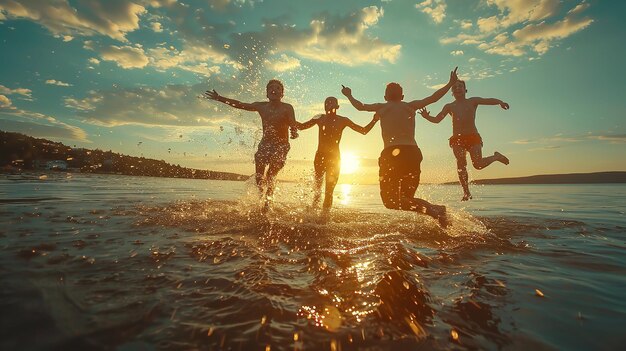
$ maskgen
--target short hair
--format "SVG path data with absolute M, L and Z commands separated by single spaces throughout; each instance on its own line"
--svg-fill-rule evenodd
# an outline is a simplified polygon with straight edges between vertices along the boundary
M 463 80 L 458 79 L 457 81 L 458 83 L 462 83 L 465 88 L 467 89 L 465 81 Z
M 335 97 L 331 96 L 326 98 L 324 103 L 326 104 L 327 103 L 331 100 L 335 100 L 333 101 L 338 102 L 338 99 Z
M 280 80 L 274 79 L 270 79 L 266 86 L 266 90 L 272 84 L 278 84 L 283 92 L 284 92 L 284 88 L 283 84 Z
M 385 96 L 386 100 L 401 100 L 403 95 L 403 90 L 401 86 L 397 83 L 393 82 L 387 85 L 385 92 Z

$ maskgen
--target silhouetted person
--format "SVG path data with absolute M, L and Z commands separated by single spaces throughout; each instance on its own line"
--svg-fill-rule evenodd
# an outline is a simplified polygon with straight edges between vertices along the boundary
M 426 119 L 434 123 L 440 123 L 449 113 L 452 117 L 453 135 L 449 140 L 449 144 L 452 149 L 457 162 L 457 170 L 460 182 L 464 192 L 462 201 L 466 201 L 472 198 L 468 185 L 468 178 L 466 156 L 466 152 L 469 152 L 474 168 L 480 170 L 488 166 L 496 160 L 508 166 L 509 162 L 507 157 L 496 151 L 492 156 L 482 157 L 482 147 L 483 145 L 481 137 L 477 130 L 475 123 L 476 111 L 478 105 L 500 105 L 504 110 L 509 110 L 509 105 L 499 99 L 474 97 L 466 98 L 466 86 L 464 81 L 459 80 L 453 85 L 452 90 L 455 100 L 445 105 L 440 113 L 435 117 L 430 116 L 429 112 L 424 107 L 419 113 Z
M 328 97 L 324 102 L 326 114 L 318 115 L 306 122 L 302 123 L 298 123 L 298 129 L 307 129 L 312 127 L 317 124 L 319 128 L 318 139 L 318 147 L 314 161 L 314 194 L 313 207 L 319 206 L 322 183 L 325 176 L 325 195 L 323 204 L 322 215 L 322 220 L 328 220 L 329 212 L 332 205 L 334 189 L 337 183 L 340 172 L 340 150 L 339 146 L 344 128 L 348 127 L 364 135 L 369 132 L 379 119 L 375 116 L 369 124 L 364 127 L 357 125 L 348 118 L 335 114 L 340 105 L 335 97 Z
M 266 87 L 266 94 L 269 101 L 246 103 L 221 96 L 214 90 L 205 92 L 205 97 L 214 100 L 224 103 L 232 107 L 248 111 L 256 111 L 261 116 L 263 135 L 255 155 L 255 181 L 260 190 L 263 194 L 263 184 L 266 188 L 263 211 L 267 211 L 274 192 L 275 180 L 278 173 L 284 166 L 287 155 L 290 149 L 289 138 L 289 129 L 291 128 L 291 138 L 297 138 L 293 105 L 281 102 L 284 91 L 283 84 L 277 80 L 270 80 Z
M 416 110 L 440 100 L 458 79 L 455 70 L 450 73 L 450 81 L 443 87 L 430 96 L 423 99 L 406 102 L 402 101 L 404 97 L 402 87 L 396 83 L 388 83 L 385 93 L 385 103 L 364 104 L 353 97 L 350 88 L 343 87 L 342 92 L 357 110 L 375 112 L 379 115 L 384 146 L 379 158 L 379 171 L 380 193 L 383 204 L 390 209 L 408 210 L 426 214 L 438 220 L 440 225 L 444 227 L 448 225 L 445 206 L 435 205 L 414 196 L 419 184 L 421 171 L 420 166 L 423 157 L 415 139 L 415 120 Z

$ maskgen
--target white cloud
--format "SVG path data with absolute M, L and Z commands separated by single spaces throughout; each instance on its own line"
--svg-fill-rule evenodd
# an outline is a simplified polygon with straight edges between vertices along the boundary
M 434 22 L 438 24 L 442 22 L 446 15 L 446 8 L 447 6 L 444 0 L 426 0 L 414 6 L 422 12 L 428 15 L 432 18 Z
M 101 61 L 96 58 L 90 58 L 89 57 L 88 62 L 92 64 L 97 65 L 100 63 L 100 62 Z
M 151 28 L 153 31 L 158 33 L 163 32 L 163 29 L 161 23 L 157 22 L 152 22 L 151 24 Z
M 126 46 L 118 47 L 120 46 L 111 45 L 100 50 L 101 59 L 108 61 L 113 61 L 119 66 L 125 69 L 142 68 L 149 64 L 149 60 L 142 48 L 138 47 Z
M 0 94 L 0 108 L 10 108 L 12 105 L 12 103 L 10 99 L 4 95 Z
M 8 19 L 27 19 L 38 23 L 42 25 L 55 35 L 66 35 L 70 36 L 77 35 L 90 36 L 96 34 L 105 35 L 117 40 L 126 41 L 125 35 L 139 28 L 140 16 L 146 12 L 145 7 L 129 0 L 106 1 L 102 0 L 82 1 L 80 8 L 75 8 L 66 0 L 52 0 L 48 1 L 30 0 L 0 0 L 0 9 Z
M 266 34 L 271 38 L 276 37 L 278 51 L 290 51 L 301 57 L 317 61 L 338 63 L 351 66 L 367 63 L 379 63 L 386 61 L 393 63 L 400 55 L 401 45 L 388 44 L 377 38 L 370 37 L 366 33 L 367 29 L 376 24 L 384 14 L 384 10 L 375 6 L 370 6 L 344 17 L 332 17 L 320 18 L 312 20 L 308 31 L 298 31 L 291 27 L 270 27 Z
M 301 64 L 297 58 L 287 56 L 286 54 L 281 54 L 278 58 L 272 59 L 267 59 L 265 62 L 266 67 L 274 71 L 279 72 L 283 72 L 298 68 Z
M 66 87 L 72 86 L 72 84 L 67 83 L 60 81 L 52 79 L 49 79 L 44 82 L 49 85 L 54 85 Z
M 23 88 L 19 88 L 13 89 L 5 87 L 4 85 L 0 85 L 0 94 L 8 95 L 12 95 L 17 94 L 15 95 L 20 95 L 28 99 L 32 99 L 32 91 L 29 89 Z
M 500 14 L 478 19 L 477 24 L 480 30 L 476 33 L 461 33 L 452 37 L 445 37 L 439 40 L 443 44 L 459 43 L 463 45 L 475 45 L 486 53 L 519 57 L 527 55 L 532 52 L 541 55 L 545 54 L 557 41 L 567 37 L 589 26 L 594 20 L 588 17 L 581 17 L 583 12 L 589 8 L 589 4 L 583 2 L 568 11 L 561 20 L 557 17 L 560 4 L 559 0 L 516 0 L 512 1 L 500 0 L 487 0 L 488 5 L 496 7 Z
M 455 50 L 451 52 L 451 55 L 455 56 L 459 56 L 464 54 L 465 53 L 461 50 Z

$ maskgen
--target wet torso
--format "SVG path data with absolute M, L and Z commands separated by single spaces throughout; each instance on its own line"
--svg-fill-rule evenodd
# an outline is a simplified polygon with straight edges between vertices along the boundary
M 417 145 L 415 138 L 415 110 L 407 103 L 403 101 L 392 101 L 384 104 L 384 106 L 377 111 L 380 117 L 382 136 L 385 150 L 390 146 L 401 145 Z
M 472 99 L 464 99 L 462 100 L 456 100 L 449 104 L 450 112 L 452 117 L 453 135 L 460 135 L 479 134 L 475 125 L 475 118 L 477 105 L 470 100 Z
M 263 136 L 261 141 L 268 143 L 289 144 L 289 128 L 291 124 L 291 118 L 293 109 L 291 105 L 283 102 L 257 102 L 255 104 L 258 112 L 261 118 L 262 124 Z

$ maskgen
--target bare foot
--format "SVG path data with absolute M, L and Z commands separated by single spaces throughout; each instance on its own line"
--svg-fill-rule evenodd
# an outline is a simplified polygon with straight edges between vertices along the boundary
M 465 193 L 461 201 L 467 201 L 471 199 L 472 199 L 472 195 L 468 193 Z
M 494 156 L 496 156 L 500 162 L 506 165 L 510 164 L 509 163 L 509 159 L 507 157 L 500 153 L 496 151 L 495 153 L 494 151 Z

